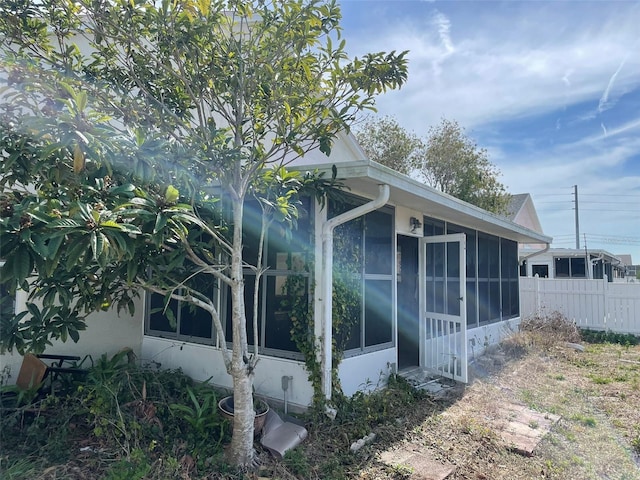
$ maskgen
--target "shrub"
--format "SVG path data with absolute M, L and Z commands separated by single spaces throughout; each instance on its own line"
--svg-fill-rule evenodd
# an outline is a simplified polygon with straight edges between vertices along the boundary
M 581 339 L 580 332 L 576 325 L 562 314 L 558 312 L 553 312 L 546 315 L 536 315 L 523 319 L 520 325 L 520 332 L 508 339 L 506 343 L 525 349 L 536 348 L 549 349 L 554 347 L 559 344 L 567 342 L 579 342 Z
M 580 332 L 583 340 L 590 343 L 606 343 L 619 344 L 624 346 L 637 345 L 640 343 L 640 338 L 632 334 L 618 333 L 610 331 L 600 331 L 588 329 L 581 329 Z

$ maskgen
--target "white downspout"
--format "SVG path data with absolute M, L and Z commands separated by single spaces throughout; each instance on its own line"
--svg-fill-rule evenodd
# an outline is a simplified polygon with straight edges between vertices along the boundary
M 343 213 L 326 221 L 322 226 L 322 285 L 321 289 L 323 302 L 321 324 L 322 322 L 321 348 L 320 355 L 322 374 L 322 388 L 326 399 L 330 401 L 332 392 L 332 381 L 331 377 L 332 363 L 332 300 L 333 278 L 333 239 L 334 229 L 338 226 L 372 211 L 379 209 L 386 204 L 389 198 L 390 190 L 388 185 L 379 185 L 379 193 L 377 198 L 365 204 Z
M 521 265 L 525 263 L 531 257 L 546 253 L 550 248 L 551 245 L 548 243 L 546 243 L 544 248 L 540 250 L 536 251 L 525 256 L 520 260 L 519 261 L 519 265 Z M 528 271 L 529 269 L 527 267 L 527 275 L 526 275 L 528 278 Z M 552 264 L 552 268 L 556 267 Z M 554 276 L 555 278 L 555 274 L 554 272 Z

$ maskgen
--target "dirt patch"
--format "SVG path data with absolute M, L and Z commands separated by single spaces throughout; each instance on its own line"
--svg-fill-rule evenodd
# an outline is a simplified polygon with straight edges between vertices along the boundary
M 583 353 L 559 342 L 546 349 L 529 348 L 526 353 L 520 351 L 515 359 L 501 348 L 491 353 L 475 369 L 476 378 L 457 401 L 440 413 L 428 418 L 418 426 L 413 427 L 412 441 L 422 445 L 434 458 L 455 466 L 455 470 L 447 479 L 522 479 L 541 478 L 564 479 L 640 479 L 640 471 L 635 450 L 640 432 L 640 348 L 615 345 L 588 345 Z M 498 425 L 505 412 L 504 403 L 524 405 L 529 409 L 557 422 L 540 442 L 530 456 L 523 456 L 506 445 Z M 360 474 L 360 478 L 411 478 L 370 463 Z

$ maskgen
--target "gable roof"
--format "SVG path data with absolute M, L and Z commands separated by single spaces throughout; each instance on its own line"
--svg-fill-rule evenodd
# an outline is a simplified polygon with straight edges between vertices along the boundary
M 531 196 L 527 193 L 523 194 L 511 194 L 510 201 L 507 207 L 507 215 L 506 215 L 509 220 L 513 221 L 517 215 L 523 207 L 526 201 Z
M 511 195 L 510 203 L 507 207 L 507 213 L 506 217 L 511 221 L 526 227 L 539 233 L 543 233 L 542 227 L 533 202 L 531 195 L 527 193 Z
M 616 256 L 621 260 L 621 261 L 623 264 L 628 266 L 633 265 L 632 257 L 631 254 L 620 254 Z

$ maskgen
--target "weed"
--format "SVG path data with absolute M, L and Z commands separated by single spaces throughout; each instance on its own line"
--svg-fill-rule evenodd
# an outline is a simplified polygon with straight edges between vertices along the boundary
M 528 407 L 534 410 L 539 410 L 537 403 L 536 397 L 535 393 L 531 390 L 527 389 L 525 389 L 521 391 L 521 395 L 522 399 Z
M 596 421 L 593 417 L 587 416 L 580 414 L 576 414 L 571 417 L 571 420 L 576 421 L 583 425 L 583 426 L 590 427 L 592 428 L 596 426 Z
M 390 467 L 391 473 L 395 476 L 392 478 L 407 478 L 407 479 L 411 478 L 414 473 L 413 468 L 403 464 L 398 464 Z
M 350 398 L 343 395 L 336 395 L 334 401 L 339 414 L 336 419 L 345 430 L 344 435 L 348 438 L 361 438 L 370 433 L 375 426 L 388 421 L 398 416 L 412 404 L 426 397 L 425 393 L 416 389 L 403 378 L 397 375 L 390 375 L 386 388 L 369 393 L 357 392 Z
M 593 374 L 595 375 L 590 375 L 588 376 L 594 383 L 599 385 L 603 385 L 611 383 L 614 380 L 610 378 L 597 375 Z
M 554 312 L 544 315 L 536 315 L 523 319 L 520 325 L 520 331 L 524 334 L 522 340 L 529 347 L 535 346 L 547 349 L 554 347 L 560 343 L 581 341 L 580 333 L 576 325 L 559 312 Z
M 195 390 L 190 387 L 185 387 L 190 404 L 174 403 L 169 406 L 171 413 L 180 421 L 189 426 L 185 431 L 185 437 L 191 439 L 196 457 L 202 450 L 207 451 L 209 447 L 213 446 L 215 451 L 219 449 L 224 436 L 224 420 L 219 413 L 217 407 L 217 397 L 215 391 L 207 385 L 202 385 L 199 389 Z M 198 395 L 202 398 L 202 402 L 198 399 Z
M 10 463 L 2 457 L 0 457 L 0 472 L 4 480 L 22 479 L 29 478 L 34 478 L 35 474 L 39 469 L 32 458 L 28 457 L 18 459 Z
M 320 470 L 321 474 L 320 478 L 327 480 L 343 480 L 347 477 L 344 466 L 342 464 L 338 455 L 325 463 L 321 466 Z
M 640 431 L 637 431 L 634 437 L 631 441 L 631 445 L 633 449 L 636 454 L 640 454 Z
M 303 478 L 310 478 L 311 466 L 302 448 L 296 448 L 295 449 L 287 451 L 283 459 L 283 462 L 289 470 L 297 476 Z
M 151 467 L 145 454 L 140 450 L 133 450 L 129 460 L 125 459 L 120 460 L 111 465 L 105 476 L 105 480 L 140 480 L 146 477 L 151 472 Z
M 592 343 L 608 343 L 619 344 L 625 346 L 637 345 L 640 344 L 640 337 L 630 334 L 626 334 L 609 331 L 599 331 L 587 329 L 582 329 L 580 332 L 583 340 Z

